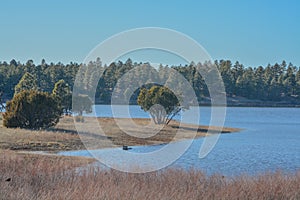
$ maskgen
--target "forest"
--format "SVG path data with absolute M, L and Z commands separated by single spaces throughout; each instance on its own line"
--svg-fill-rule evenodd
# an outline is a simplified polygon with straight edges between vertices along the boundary
M 209 102 L 209 93 L 203 77 L 198 73 L 196 69 L 203 67 L 205 68 L 205 63 L 191 63 L 187 65 L 174 66 L 160 65 L 157 70 L 158 73 L 154 73 L 154 68 L 148 63 L 141 63 L 133 62 L 130 58 L 125 62 L 118 61 L 108 65 L 102 64 L 100 58 L 86 65 L 72 62 L 68 64 L 58 63 L 48 63 L 43 59 L 40 64 L 35 64 L 33 60 L 29 60 L 25 63 L 18 62 L 14 59 L 9 62 L 4 61 L 0 61 L 0 93 L 3 93 L 2 99 L 7 100 L 12 99 L 16 86 L 26 71 L 35 77 L 38 91 L 51 92 L 56 82 L 63 79 L 72 91 L 74 86 L 76 77 L 80 79 L 78 87 L 82 93 L 87 93 L 93 89 L 95 84 L 97 85 L 95 97 L 96 103 L 101 104 L 109 104 L 114 90 L 117 85 L 118 80 L 125 74 L 131 74 L 131 76 L 127 76 L 127 83 L 118 87 L 124 88 L 125 92 L 120 93 L 121 97 L 128 93 L 133 94 L 130 99 L 131 104 L 136 104 L 138 94 L 140 90 L 132 91 L 126 91 L 127 84 L 133 84 L 134 81 L 145 81 L 145 77 L 158 76 L 154 74 L 159 74 L 158 78 L 175 82 L 178 80 L 172 80 L 171 71 L 175 70 L 181 74 L 190 84 L 193 88 L 200 104 L 204 104 Z M 229 60 L 220 60 L 214 62 L 221 74 L 225 86 L 227 98 L 243 98 L 248 100 L 252 100 L 266 102 L 284 102 L 290 105 L 298 105 L 300 102 L 300 68 L 284 61 L 266 66 L 250 67 L 246 67 L 242 64 L 238 62 L 233 63 Z M 131 70 L 143 65 L 149 67 L 144 67 L 142 71 L 133 73 L 126 73 Z

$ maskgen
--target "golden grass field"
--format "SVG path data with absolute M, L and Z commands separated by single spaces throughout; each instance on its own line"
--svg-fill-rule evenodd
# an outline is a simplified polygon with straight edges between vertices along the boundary
M 37 130 L 9 129 L 2 126 L 1 120 L 0 123 L 0 200 L 13 200 L 17 199 L 32 200 L 64 199 L 75 200 L 87 199 L 91 200 L 106 199 L 130 199 L 134 200 L 145 199 L 221 199 L 225 200 L 244 199 L 300 199 L 300 172 L 286 174 L 279 172 L 262 174 L 258 176 L 247 176 L 227 177 L 217 174 L 208 176 L 198 170 L 166 169 L 154 172 L 141 174 L 135 174 L 119 172 L 112 169 L 102 169 L 98 167 L 86 167 L 96 161 L 92 158 L 59 156 L 52 154 L 58 151 L 85 149 L 80 137 L 96 146 L 100 142 L 103 148 L 109 145 L 108 141 L 112 141 L 116 145 L 150 145 L 185 139 L 194 138 L 193 133 L 197 132 L 196 138 L 205 136 L 208 127 L 183 124 L 180 129 L 181 133 L 174 137 L 178 129 L 178 122 L 174 121 L 168 126 L 154 128 L 163 128 L 155 135 L 151 135 L 149 127 L 141 129 L 130 127 L 125 127 L 136 135 L 146 137 L 145 139 L 129 136 L 120 130 L 112 118 L 97 118 L 106 136 L 97 133 L 97 129 L 92 122 L 93 118 L 85 118 L 85 122 L 79 125 L 84 125 L 84 133 L 78 136 L 72 117 L 63 117 L 57 126 L 48 130 Z M 151 121 L 146 119 L 133 119 L 137 124 L 146 125 Z M 240 129 L 230 128 L 223 128 L 222 133 L 236 132 Z M 33 153 L 34 151 L 50 152 L 46 154 Z M 129 122 L 124 119 L 122 123 L 126 126 Z M 78 171 L 78 167 L 84 167 L 83 171 Z M 219 130 L 215 126 L 212 130 Z
M 54 199 L 63 200 L 83 200 L 87 199 L 91 200 L 106 199 L 121 200 L 140 200 L 149 199 L 153 200 L 170 199 L 197 199 L 202 200 L 219 199 L 224 200 L 247 199 L 258 199 L 265 200 L 270 199 L 274 200 L 278 199 L 283 200 L 285 199 L 294 200 L 300 199 L 300 172 L 287 175 L 281 172 L 267 173 L 257 176 L 250 176 L 226 177 L 216 174 L 217 175 L 208 176 L 198 170 L 167 169 L 149 173 L 141 174 L 135 174 L 119 172 L 114 170 L 106 170 L 99 168 L 91 168 L 87 167 L 80 173 L 73 167 L 84 166 L 92 160 L 71 157 L 40 155 L 22 154 L 9 150 L 0 150 L 0 200 L 50 200 Z

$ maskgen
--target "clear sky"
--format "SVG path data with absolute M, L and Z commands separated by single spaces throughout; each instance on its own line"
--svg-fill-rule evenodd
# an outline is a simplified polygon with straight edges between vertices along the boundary
M 160 27 L 173 29 L 188 35 L 201 44 L 214 59 L 229 59 L 233 61 L 239 61 L 247 66 L 267 65 L 269 63 L 281 62 L 283 59 L 300 67 L 300 1 L 296 0 L 218 0 L 193 1 L 185 0 L 178 1 L 172 0 L 154 0 L 150 1 L 134 0 L 85 1 L 71 0 L 0 0 L 0 60 L 9 61 L 14 58 L 23 62 L 32 59 L 39 64 L 43 57 L 48 62 L 61 62 L 66 63 L 71 61 L 82 62 L 86 55 L 99 43 L 111 36 L 125 30 L 142 27 Z

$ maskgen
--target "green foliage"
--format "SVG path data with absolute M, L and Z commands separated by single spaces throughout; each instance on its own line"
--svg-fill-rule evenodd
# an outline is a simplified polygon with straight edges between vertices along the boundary
M 155 123 L 159 124 L 163 124 L 164 123 L 168 124 L 173 117 L 180 112 L 181 109 L 178 98 L 176 96 L 172 91 L 165 87 L 159 86 L 152 86 L 150 89 L 142 88 L 139 94 L 137 102 L 141 107 L 144 111 L 149 112 L 151 116 Z
M 72 94 L 69 86 L 65 82 L 64 80 L 60 80 L 55 84 L 54 88 L 52 92 L 52 94 L 57 100 L 59 102 L 63 113 L 68 114 L 71 112 L 72 106 Z
M 15 95 L 21 92 L 21 91 L 28 90 L 37 90 L 37 83 L 35 77 L 31 74 L 27 72 L 23 75 L 23 76 L 19 82 L 15 87 L 15 91 L 14 95 Z
M 78 113 L 79 116 L 82 116 L 83 114 L 83 112 L 90 113 L 92 112 L 92 105 L 93 103 L 91 99 L 86 95 L 74 95 L 73 97 L 73 101 L 72 110 L 73 112 Z
M 3 93 L 4 92 L 0 91 L 0 112 L 3 111 L 4 107 L 5 108 L 2 97 L 3 97 Z
M 61 113 L 58 102 L 56 100 L 53 96 L 47 93 L 31 90 L 23 90 L 14 96 L 12 100 L 7 102 L 6 107 L 6 111 L 3 115 L 3 126 L 11 128 L 17 128 L 17 127 L 21 128 L 34 129 L 47 128 L 55 125 L 59 120 Z
M 12 99 L 15 91 L 17 93 L 24 89 L 38 89 L 38 90 L 51 93 L 55 85 L 62 78 L 69 87 L 71 92 L 73 90 L 75 78 L 79 78 L 79 83 L 76 87 L 81 89 L 78 93 L 90 95 L 91 90 L 96 89 L 95 102 L 103 104 L 109 104 L 111 99 L 112 93 L 118 81 L 121 77 L 132 69 L 145 64 L 133 62 L 129 59 L 125 62 L 115 62 L 102 66 L 100 59 L 85 65 L 72 62 L 68 64 L 56 63 L 48 63 L 44 60 L 39 64 L 35 64 L 31 59 L 24 64 L 13 60 L 10 62 L 0 62 L 0 91 L 4 92 L 3 100 Z M 221 60 L 214 63 L 219 70 L 223 79 L 228 98 L 237 96 L 265 101 L 277 101 L 294 102 L 295 105 L 300 103 L 300 68 L 286 62 L 271 64 L 266 66 L 250 67 L 245 67 L 239 62 L 234 63 L 229 60 Z M 128 77 L 125 84 L 120 84 L 118 87 L 123 90 L 116 91 L 119 98 L 126 96 L 131 95 L 131 103 L 136 103 L 139 93 L 129 94 L 133 91 L 128 91 L 124 94 L 129 85 L 143 85 L 142 81 L 149 79 L 149 81 L 158 78 L 166 80 L 168 79 L 168 83 L 181 84 L 167 71 L 171 67 L 160 65 L 158 71 L 159 77 L 149 77 L 156 75 L 151 68 L 143 68 L 138 75 L 134 74 Z M 205 69 L 205 63 L 193 63 L 183 66 L 172 66 L 171 68 L 183 75 L 187 81 L 191 84 L 200 103 L 202 103 L 210 97 L 208 90 L 203 77 L 198 73 L 196 69 Z M 100 80 L 97 79 L 99 74 L 102 74 Z M 78 70 L 84 66 L 84 70 Z

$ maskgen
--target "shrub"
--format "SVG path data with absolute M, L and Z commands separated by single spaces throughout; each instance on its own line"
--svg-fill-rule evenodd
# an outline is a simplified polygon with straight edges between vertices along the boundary
M 75 116 L 75 121 L 78 122 L 84 122 L 84 117 L 82 116 Z
M 14 96 L 12 100 L 7 102 L 6 107 L 6 111 L 3 115 L 3 126 L 10 128 L 23 128 L 34 129 L 47 128 L 53 126 L 58 123 L 59 119 L 61 115 L 61 110 L 59 104 L 54 97 L 47 93 L 31 90 L 30 91 L 24 90 Z

